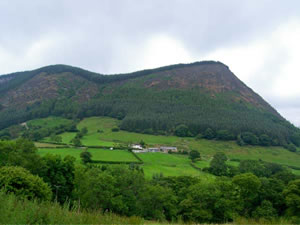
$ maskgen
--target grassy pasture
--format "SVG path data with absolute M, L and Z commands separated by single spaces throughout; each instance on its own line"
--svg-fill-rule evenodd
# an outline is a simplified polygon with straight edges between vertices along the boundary
M 164 145 L 171 146 L 176 146 L 180 149 L 194 149 L 200 152 L 203 160 L 196 163 L 196 166 L 200 168 L 207 167 L 214 154 L 221 151 L 225 153 L 229 159 L 241 159 L 239 160 L 251 159 L 256 160 L 261 159 L 265 161 L 277 163 L 289 166 L 298 166 L 300 162 L 300 153 L 293 153 L 281 147 L 241 146 L 237 145 L 234 141 L 218 141 L 202 139 L 198 140 L 194 138 L 182 138 L 174 136 L 161 136 L 142 134 L 124 131 L 112 132 L 111 129 L 118 126 L 120 122 L 119 120 L 107 117 L 90 117 L 82 120 L 77 126 L 78 130 L 87 127 L 89 133 L 81 139 L 83 145 L 90 146 L 100 146 L 113 147 L 117 144 L 139 143 L 142 139 L 148 146 L 160 146 Z M 145 161 L 144 169 L 147 176 L 152 176 L 153 173 L 158 173 L 162 172 L 165 176 L 172 175 L 194 175 L 200 173 L 189 165 L 189 161 L 185 156 L 159 154 L 159 156 L 155 156 L 151 153 L 139 154 Z M 75 137 L 76 133 L 67 132 L 62 134 L 61 133 L 63 143 L 69 144 L 71 139 Z M 229 161 L 228 164 L 233 165 L 239 165 L 235 162 Z M 300 173 L 299 171 L 293 170 L 296 174 Z M 157 161 L 155 157 L 161 158 Z M 165 163 L 167 159 L 170 162 Z
M 88 127 L 88 134 L 82 138 L 82 142 L 84 145 L 91 146 L 99 145 L 100 146 L 112 146 L 116 143 L 138 143 L 142 140 L 148 144 L 152 145 L 161 144 L 173 144 L 180 141 L 180 138 L 173 136 L 161 136 L 142 134 L 124 131 L 112 132 L 111 129 L 119 125 L 120 121 L 112 118 L 104 117 L 91 117 L 83 120 L 78 124 L 78 129 L 82 129 L 84 127 Z M 99 133 L 98 130 L 104 131 L 101 133 Z
M 27 124 L 30 128 L 30 126 L 34 126 L 36 127 L 38 126 L 42 128 L 52 128 L 57 127 L 61 125 L 67 125 L 72 123 L 72 120 L 67 119 L 59 117 L 48 117 L 46 118 L 36 119 L 28 121 Z
M 122 150 L 110 150 L 96 149 L 92 148 L 94 149 L 88 149 L 88 150 L 92 155 L 92 159 L 94 160 L 113 161 L 117 162 L 121 161 L 126 162 L 136 162 L 138 161 L 130 152 Z M 38 153 L 42 156 L 46 155 L 47 154 L 57 154 L 62 156 L 63 157 L 70 155 L 76 158 L 77 161 L 80 161 L 80 154 L 83 150 L 84 149 L 76 148 L 40 148 L 42 149 L 38 149 Z
M 205 179 L 213 179 L 214 176 L 210 175 L 211 174 L 204 173 L 191 167 L 190 162 L 190 160 L 185 156 L 173 154 L 155 153 L 141 153 L 137 155 L 142 159 L 144 163 L 143 167 L 145 175 L 147 178 L 151 178 L 153 174 L 158 174 L 162 173 L 165 176 L 179 176 L 183 175 L 200 176 L 204 178 Z

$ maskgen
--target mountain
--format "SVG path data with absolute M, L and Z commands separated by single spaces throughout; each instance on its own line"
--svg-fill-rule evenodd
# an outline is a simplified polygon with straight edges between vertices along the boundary
M 234 137 L 243 132 L 252 132 L 258 136 L 265 134 L 275 141 L 283 144 L 289 142 L 291 136 L 299 130 L 287 121 L 261 97 L 248 87 L 233 74 L 226 65 L 220 62 L 210 61 L 203 61 L 189 64 L 180 64 L 126 74 L 108 75 L 98 74 L 75 67 L 64 65 L 55 65 L 44 67 L 31 71 L 21 72 L 0 76 L 0 129 L 35 118 L 46 117 L 50 115 L 61 116 L 69 118 L 82 118 L 92 116 L 109 116 L 122 120 L 121 129 L 138 132 L 164 134 L 173 134 L 180 125 L 186 129 L 184 136 L 195 136 L 200 133 L 204 133 L 210 127 L 214 133 L 225 129 Z

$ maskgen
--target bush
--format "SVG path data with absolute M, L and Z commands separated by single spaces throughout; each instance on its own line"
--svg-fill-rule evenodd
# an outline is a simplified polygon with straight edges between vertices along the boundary
M 118 132 L 120 129 L 118 127 L 114 127 L 110 130 L 113 132 Z
M 250 132 L 243 132 L 241 135 L 242 140 L 247 144 L 252 145 L 257 145 L 259 144 L 259 140 L 257 136 L 254 134 Z
M 32 174 L 27 170 L 21 167 L 13 167 L 5 166 L 0 169 L 0 188 L 4 188 L 8 193 L 14 193 L 19 196 L 30 199 L 38 198 L 42 200 L 50 200 L 52 195 L 50 187 L 39 177 Z
M 187 126 L 182 124 L 178 126 L 175 128 L 175 135 L 179 137 L 185 137 L 189 136 L 189 130 Z
M 219 130 L 216 135 L 217 139 L 222 140 L 234 140 L 235 138 L 236 137 L 227 130 Z
M 268 135 L 264 134 L 263 134 L 261 135 L 260 135 L 259 139 L 260 145 L 265 146 L 270 146 L 272 144 L 272 140 L 271 139 Z
M 290 143 L 290 144 L 283 146 L 291 152 L 296 152 L 297 150 L 296 146 L 294 144 Z
M 207 128 L 204 133 L 203 137 L 210 140 L 211 139 L 215 138 L 215 134 L 213 130 L 211 128 Z

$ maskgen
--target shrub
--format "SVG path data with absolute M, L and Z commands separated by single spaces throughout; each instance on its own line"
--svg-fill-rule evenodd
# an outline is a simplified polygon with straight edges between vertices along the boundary
M 110 130 L 113 132 L 118 132 L 120 129 L 118 127 L 114 127 Z
M 50 200 L 52 195 L 50 187 L 39 177 L 32 174 L 27 170 L 21 167 L 13 167 L 5 166 L 0 169 L 0 187 L 3 188 L 8 192 L 14 193 L 18 196 L 24 197 L 30 199 L 38 198 L 44 200 Z
M 211 128 L 207 128 L 204 133 L 203 137 L 207 139 L 211 139 L 215 138 L 215 134 L 213 130 Z
M 187 126 L 182 124 L 178 126 L 175 128 L 175 135 L 179 137 L 185 137 L 189 136 L 189 130 Z

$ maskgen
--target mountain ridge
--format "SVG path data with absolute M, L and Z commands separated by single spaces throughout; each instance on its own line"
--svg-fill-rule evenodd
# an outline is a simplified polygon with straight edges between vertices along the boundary
M 242 132 L 250 131 L 259 135 L 265 133 L 283 143 L 289 142 L 289 138 L 297 129 L 280 115 L 271 105 L 235 76 L 224 63 L 213 61 L 203 61 L 187 64 L 179 64 L 122 74 L 108 75 L 99 74 L 76 67 L 64 65 L 52 65 L 29 71 L 16 73 L 0 76 L 0 128 L 34 118 L 52 115 L 73 118 L 81 118 L 91 116 L 110 116 L 122 120 L 121 128 L 128 131 L 162 133 L 169 134 L 175 132 L 177 126 L 186 125 L 189 131 L 188 135 L 193 136 L 204 132 L 207 128 L 211 128 L 216 132 L 220 130 L 228 130 L 235 136 Z

